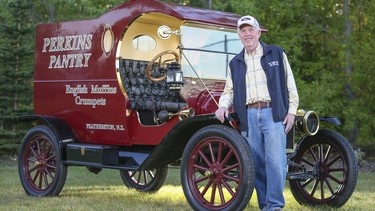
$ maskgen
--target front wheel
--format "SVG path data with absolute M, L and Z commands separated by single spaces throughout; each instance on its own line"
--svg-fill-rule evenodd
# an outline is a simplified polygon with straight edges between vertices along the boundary
M 356 186 L 358 174 L 358 168 L 355 155 L 349 142 L 339 134 L 333 131 L 327 130 L 321 130 L 314 136 L 310 136 L 301 142 L 298 149 L 297 154 L 293 159 L 293 161 L 305 167 L 306 171 L 315 174 L 314 178 L 303 180 L 290 180 L 290 185 L 291 191 L 295 199 L 301 204 L 312 205 L 312 206 L 327 205 L 333 207 L 341 207 L 349 200 Z M 297 171 L 297 169 L 292 169 L 293 171 Z
M 26 193 L 30 195 L 39 197 L 46 196 L 57 196 L 63 188 L 67 174 L 67 167 L 62 164 L 62 159 L 61 150 L 57 139 L 53 131 L 48 126 L 37 126 L 28 131 L 28 132 L 23 139 L 18 156 L 18 164 L 19 178 Z
M 163 185 L 166 180 L 166 179 L 168 172 L 168 168 L 166 167 L 152 170 L 137 171 L 134 171 L 120 170 L 120 174 L 122 179 L 124 183 L 128 188 L 132 188 L 138 190 L 138 191 L 151 192 L 155 192 L 159 190 Z
M 245 208 L 249 202 L 254 188 L 255 178 L 254 164 L 249 146 L 245 139 L 236 131 L 228 127 L 221 125 L 211 125 L 203 128 L 193 135 L 189 141 L 183 153 L 181 165 L 181 180 L 184 193 L 191 207 L 197 210 L 241 210 Z

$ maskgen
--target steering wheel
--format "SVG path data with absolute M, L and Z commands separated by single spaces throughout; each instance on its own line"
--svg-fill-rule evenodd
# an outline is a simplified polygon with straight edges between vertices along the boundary
M 155 78 L 151 76 L 151 73 L 155 68 L 160 69 L 161 69 L 162 65 L 163 65 L 168 62 L 173 61 L 177 61 L 175 62 L 180 63 L 179 57 L 177 53 L 175 51 L 171 50 L 166 50 L 156 55 L 150 62 L 146 69 L 146 75 L 150 80 L 155 82 L 159 82 L 165 79 L 166 77 L 165 73 L 163 76 L 162 76 L 158 78 Z M 169 59 L 162 62 L 161 61 L 162 57 L 165 55 L 169 55 L 169 54 L 174 56 L 174 59 Z M 157 59 L 158 61 L 159 59 L 158 65 L 154 65 Z

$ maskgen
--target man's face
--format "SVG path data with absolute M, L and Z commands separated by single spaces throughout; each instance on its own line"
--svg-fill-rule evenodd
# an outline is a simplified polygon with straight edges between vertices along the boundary
M 238 33 L 239 37 L 245 48 L 248 52 L 252 52 L 257 48 L 259 41 L 260 36 L 261 34 L 260 30 L 255 27 L 248 25 L 243 25 L 238 31 Z

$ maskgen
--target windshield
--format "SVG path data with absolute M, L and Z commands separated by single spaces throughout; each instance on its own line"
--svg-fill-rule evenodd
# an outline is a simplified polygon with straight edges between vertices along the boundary
M 236 31 L 225 31 L 218 28 L 214 29 L 200 28 L 188 26 L 184 26 L 181 28 L 182 34 L 182 38 L 183 52 L 185 56 L 182 56 L 181 62 L 185 77 L 197 77 L 193 70 L 190 66 L 189 63 L 191 64 L 198 75 L 202 78 L 225 80 L 227 74 L 229 61 L 238 53 L 242 50 L 243 47 L 239 39 Z

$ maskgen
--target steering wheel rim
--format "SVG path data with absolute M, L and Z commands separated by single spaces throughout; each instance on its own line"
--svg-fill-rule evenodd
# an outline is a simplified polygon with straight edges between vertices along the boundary
M 153 66 L 153 65 L 157 59 L 161 59 L 161 57 L 168 54 L 172 54 L 175 58 L 175 59 L 179 64 L 180 62 L 179 57 L 177 53 L 175 51 L 171 50 L 166 50 L 156 55 L 150 62 L 146 69 L 146 75 L 151 81 L 155 82 L 159 82 L 165 79 L 166 77 L 166 75 L 163 76 L 158 78 L 155 78 L 151 76 L 151 69 Z M 168 61 L 171 61 L 169 60 L 164 61 L 164 62 L 159 64 L 159 67 L 162 64 L 163 64 Z

